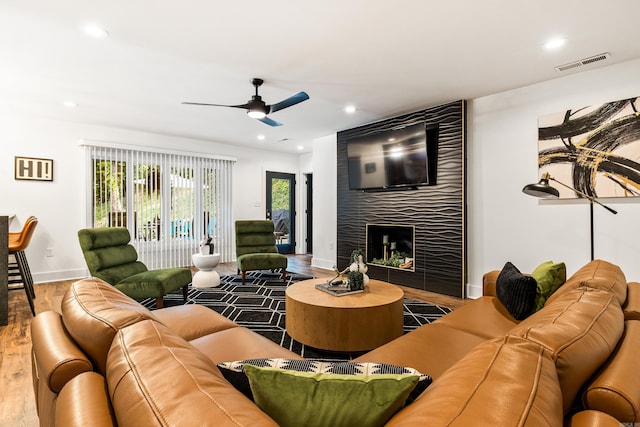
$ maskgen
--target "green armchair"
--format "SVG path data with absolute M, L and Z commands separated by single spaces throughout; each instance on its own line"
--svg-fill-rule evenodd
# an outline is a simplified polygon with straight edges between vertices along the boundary
M 245 284 L 247 271 L 261 270 L 273 270 L 280 269 L 283 282 L 286 282 L 287 257 L 279 253 L 275 243 L 274 224 L 272 220 L 240 220 L 235 222 L 236 247 L 236 251 L 238 271 L 242 273 L 242 283 Z
M 99 278 L 109 283 L 127 295 L 135 299 L 156 298 L 156 308 L 163 308 L 163 296 L 182 287 L 184 300 L 186 300 L 189 284 L 192 280 L 191 270 L 187 268 L 172 268 L 149 270 L 138 258 L 137 250 L 130 243 L 130 232 L 124 227 L 108 227 L 106 228 L 98 228 L 82 229 L 78 231 L 78 239 L 91 275 Z

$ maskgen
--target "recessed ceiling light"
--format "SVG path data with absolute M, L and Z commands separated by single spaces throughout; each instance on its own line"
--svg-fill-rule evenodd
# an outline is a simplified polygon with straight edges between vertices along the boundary
M 344 108 L 345 113 L 352 114 L 356 112 L 356 107 L 352 105 L 349 105 Z
M 77 108 L 78 106 L 78 104 L 74 102 L 70 101 L 66 101 L 61 104 L 65 106 L 66 107 L 73 108 Z
M 303 150 L 304 148 L 304 147 L 300 145 L 298 146 L 297 147 L 298 150 Z
M 260 140 L 265 140 L 266 136 L 265 138 L 265 135 L 261 134 L 257 136 L 257 139 Z
M 558 37 L 551 39 L 544 45 L 545 49 L 552 50 L 557 49 L 565 45 L 566 43 L 566 39 L 562 37 Z
M 105 29 L 95 24 L 86 24 L 82 29 L 85 34 L 92 37 L 97 38 L 106 38 L 109 34 Z

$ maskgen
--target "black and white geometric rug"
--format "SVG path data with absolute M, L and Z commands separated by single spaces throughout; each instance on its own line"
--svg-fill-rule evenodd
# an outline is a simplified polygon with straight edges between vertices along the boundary
M 358 355 L 323 351 L 306 346 L 292 339 L 285 331 L 285 291 L 287 286 L 313 277 L 287 272 L 287 284 L 282 283 L 279 273 L 273 273 L 269 271 L 248 272 L 246 284 L 242 285 L 241 275 L 222 276 L 220 286 L 212 288 L 189 288 L 187 304 L 198 304 L 207 306 L 238 324 L 266 337 L 284 347 L 307 358 L 332 360 L 341 359 L 349 359 Z M 430 323 L 450 312 L 451 309 L 404 298 L 404 329 L 406 333 L 424 324 Z M 164 296 L 165 306 L 183 305 L 182 290 Z M 147 299 L 141 302 L 149 309 L 155 309 L 155 299 Z

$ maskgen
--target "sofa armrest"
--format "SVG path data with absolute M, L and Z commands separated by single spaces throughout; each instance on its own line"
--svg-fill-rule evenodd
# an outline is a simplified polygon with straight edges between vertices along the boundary
M 68 381 L 83 372 L 92 371 L 93 367 L 91 362 L 75 343 L 66 331 L 60 314 L 53 311 L 47 311 L 39 314 L 31 321 L 32 354 L 34 370 L 34 387 L 38 396 L 37 386 L 42 380 L 52 392 L 59 393 Z
M 625 315 L 625 320 L 640 320 L 640 283 L 634 282 L 629 282 L 627 288 L 627 298 L 623 306 L 623 310 Z
M 496 283 L 500 270 L 495 270 L 488 272 L 483 275 L 483 296 L 497 296 L 496 291 Z
M 574 414 L 566 425 L 566 427 L 624 427 L 621 423 L 613 417 L 603 412 L 592 410 L 586 410 Z
M 640 372 L 633 368 L 637 363 L 637 350 L 640 346 L 640 321 L 634 320 L 627 320 L 625 324 L 624 334 L 618 343 L 617 347 L 604 365 L 602 369 L 587 386 L 583 394 L 583 404 L 585 408 L 602 411 L 607 413 L 624 422 L 640 422 Z
M 88 372 L 79 375 L 70 380 L 60 393 L 56 403 L 55 426 L 76 427 L 92 426 L 95 427 L 116 427 L 117 425 L 108 397 L 104 377 L 94 372 Z

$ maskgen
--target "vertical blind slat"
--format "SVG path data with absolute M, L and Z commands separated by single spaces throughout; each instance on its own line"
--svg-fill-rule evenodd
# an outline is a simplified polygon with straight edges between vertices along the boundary
M 191 254 L 197 251 L 200 240 L 210 232 L 217 252 L 221 252 L 221 262 L 231 261 L 233 240 L 231 184 L 233 161 L 135 150 L 89 146 L 92 176 L 93 207 L 93 227 L 112 226 L 127 226 L 140 258 L 150 269 L 191 265 Z

